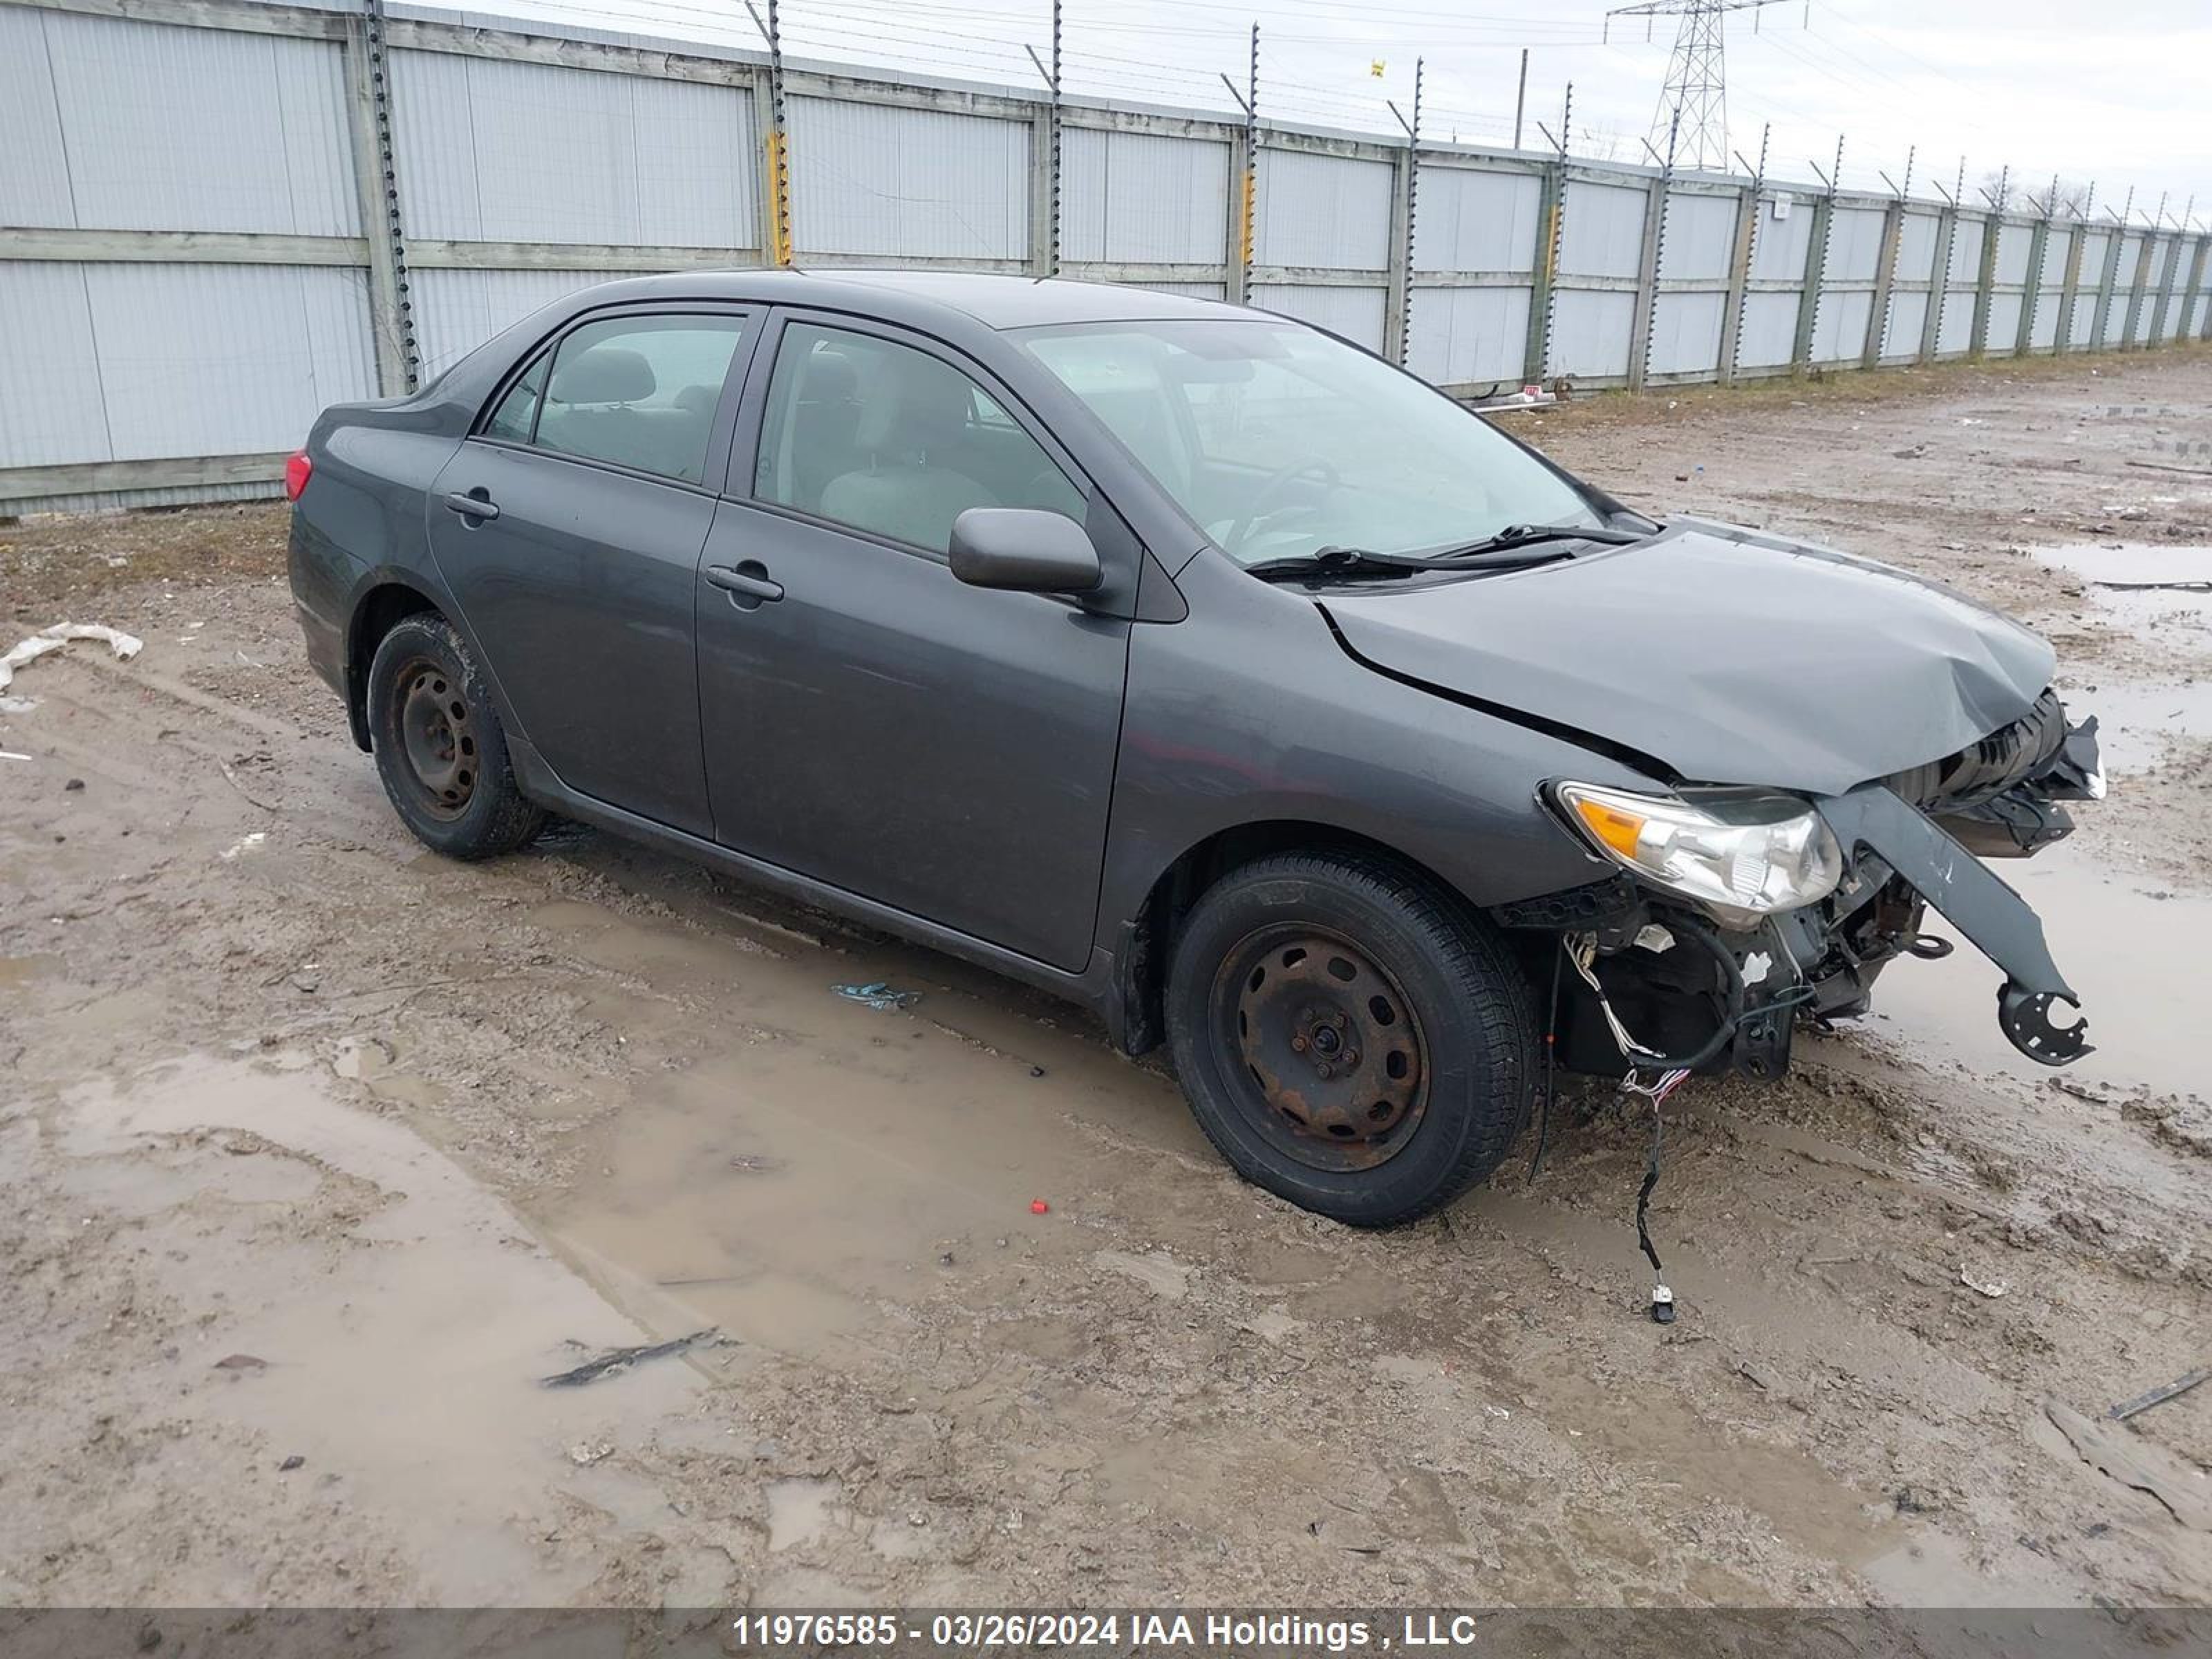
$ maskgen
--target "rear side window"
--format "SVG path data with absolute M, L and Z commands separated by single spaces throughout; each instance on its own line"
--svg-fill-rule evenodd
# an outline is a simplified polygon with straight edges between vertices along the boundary
M 514 384 L 483 428 L 483 435 L 516 443 L 528 443 L 532 437 L 547 374 L 550 366 L 551 353 L 543 353 L 521 378 Z
M 485 428 L 486 434 L 693 483 L 704 482 L 709 434 L 745 320 L 740 316 L 674 315 L 603 319 L 576 328 L 511 389 Z M 527 434 L 518 429 L 535 416 Z

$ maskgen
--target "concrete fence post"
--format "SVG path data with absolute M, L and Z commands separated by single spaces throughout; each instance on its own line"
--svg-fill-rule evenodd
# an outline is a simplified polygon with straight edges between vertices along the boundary
M 2198 296 L 2203 294 L 2208 267 L 2212 267 L 2212 234 L 2198 237 L 2193 272 L 2188 289 L 2188 304 L 2193 307 L 2198 303 Z M 2212 297 L 2207 297 L 2204 305 L 2204 317 L 2197 330 L 2200 340 L 2212 341 Z M 2183 332 L 2186 333 L 2186 318 L 2190 313 L 2185 313 Z
M 2147 280 L 2155 241 L 2155 237 L 2147 232 L 2141 240 L 2134 270 L 2128 288 L 2118 350 L 2136 349 L 2136 333 L 2146 294 Z
M 2071 227 L 2066 264 L 2062 279 L 2059 313 L 2057 321 L 2053 349 L 2055 354 L 2063 354 L 2075 348 L 2073 337 L 2074 316 L 2079 295 L 2081 271 L 2083 261 L 2086 222 L 2077 219 Z
M 1949 204 L 1939 212 L 1928 304 L 1923 315 L 1922 337 L 1916 362 L 1923 366 L 1934 362 L 1939 348 L 1942 318 L 1948 294 L 1950 265 L 1954 250 L 1959 211 L 1955 204 Z
M 1386 283 L 1382 355 L 1402 366 L 1406 360 L 1408 334 L 1415 156 L 1411 146 L 1392 156 L 1392 188 L 1389 244 L 1386 258 Z
M 1565 210 L 1567 172 L 1563 156 L 1545 165 L 1541 179 L 1527 337 L 1524 349 L 1522 377 L 1524 384 L 1541 384 L 1547 380 L 1554 298 Z
M 1806 265 L 1790 362 L 1792 375 L 1802 375 L 1809 368 L 1819 307 L 1822 297 L 1834 208 L 1834 192 L 1832 183 L 1828 191 L 1815 199 Z
M 2146 344 L 2147 349 L 2156 347 L 2164 341 L 2185 249 L 2180 236 L 2178 233 L 2164 240 L 2166 258 L 2163 275 L 2160 282 Z
M 379 394 L 389 398 L 411 392 L 419 384 L 419 350 L 414 329 L 411 285 L 404 264 L 405 247 L 400 215 L 395 136 L 392 129 L 390 72 L 385 47 L 382 6 L 379 3 L 347 20 L 341 46 L 349 133 L 359 213 L 368 252 L 368 294 L 373 356 Z
M 2123 344 L 2125 350 L 2142 349 L 2148 343 L 2148 331 L 2143 328 L 2148 313 L 2155 307 L 2158 285 L 2155 271 L 2160 241 L 2154 228 L 2145 233 L 2138 257 L 2134 284 L 2131 289 Z M 2140 328 L 2146 338 L 2139 343 L 2136 337 Z
M 2212 274 L 2212 234 L 2200 237 L 2197 258 L 2197 276 L 2191 284 L 2191 306 L 2197 304 L 2197 296 L 2204 293 L 2206 275 Z M 2212 341 L 2212 295 L 2208 295 L 2203 305 L 2204 317 L 2199 326 L 2199 339 Z
M 2172 307 L 2179 295 L 2179 280 L 2187 249 L 2183 234 L 2178 228 L 2169 239 L 2167 264 L 2160 302 L 2151 332 L 2151 344 L 2155 345 L 2162 343 L 2167 329 L 2172 325 Z
M 1980 362 L 1985 355 L 1997 263 L 1997 253 L 2003 225 L 2001 213 L 1992 212 L 1983 218 L 1984 233 L 1982 240 L 1981 258 L 1976 280 L 1969 356 L 1972 361 Z
M 1249 125 L 1231 130 L 1227 211 L 1224 234 L 1224 295 L 1229 303 L 1239 305 L 1249 303 L 1249 277 L 1255 209 L 1256 135 Z
M 1866 338 L 1861 358 L 1861 368 L 1870 369 L 1879 367 L 1886 339 L 1895 271 L 1899 255 L 1905 208 L 1903 197 L 1895 197 L 1885 210 L 1875 287 L 1869 314 Z
M 1763 197 L 1761 184 L 1756 179 L 1739 192 L 1722 325 L 1721 354 L 1717 373 L 1722 384 L 1732 384 L 1738 377 L 1744 314 Z
M 2112 307 L 2116 295 L 2118 274 L 2124 237 L 2124 228 L 2117 223 L 2109 235 L 2103 266 L 2100 273 L 2096 302 L 2094 307 L 2089 349 L 2094 350 L 2104 349 Z
M 1407 145 L 1396 161 L 1394 179 L 1394 232 L 1390 248 L 1385 323 L 1386 349 L 1401 368 L 1406 364 L 1410 350 L 1420 159 L 1419 155 L 1425 72 L 1425 61 L 1416 58 L 1412 120 L 1400 119 L 1406 128 Z M 1395 116 L 1395 103 L 1389 105 Z
M 2033 349 L 2033 325 L 2043 292 L 2043 275 L 2051 225 L 2048 216 L 2037 220 L 2032 228 L 2026 283 L 2014 347 L 2015 356 L 2027 356 Z
M 1639 246 L 1637 282 L 1627 368 L 1627 388 L 1632 391 L 1641 390 L 1648 377 L 1650 351 L 1657 303 L 1670 188 L 1671 167 L 1653 181 L 1649 190 Z
M 779 181 L 785 162 L 775 112 L 775 94 L 770 70 L 764 64 L 753 75 L 750 89 L 754 131 L 757 136 L 755 158 L 757 177 L 754 239 L 763 264 L 774 265 L 781 263 L 777 255 L 783 234 L 784 204 L 780 198 L 784 186 Z
M 1044 278 L 1056 274 L 1057 241 L 1058 145 L 1056 123 L 1049 106 L 1042 106 L 1030 118 L 1029 144 L 1029 244 L 1027 261 L 1031 275 Z
M 790 267 L 795 258 L 792 209 L 792 179 L 788 144 L 787 115 L 777 20 L 772 7 L 769 18 L 771 58 L 755 76 L 753 88 L 756 129 L 760 137 L 759 240 L 764 264 Z

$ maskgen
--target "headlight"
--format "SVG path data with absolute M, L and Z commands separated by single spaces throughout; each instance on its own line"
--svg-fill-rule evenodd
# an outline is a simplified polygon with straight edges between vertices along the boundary
M 1832 891 L 1842 877 L 1843 860 L 1835 838 L 1818 815 L 1796 797 L 1755 792 L 1714 792 L 1693 802 L 1565 781 L 1557 789 L 1565 812 L 1597 850 L 1653 883 L 1697 902 L 1726 927 L 1747 932 L 1769 914 L 1814 903 Z

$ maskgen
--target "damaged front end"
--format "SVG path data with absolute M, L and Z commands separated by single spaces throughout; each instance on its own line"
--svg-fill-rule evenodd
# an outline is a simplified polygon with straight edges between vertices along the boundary
M 1866 1012 L 1875 977 L 1898 956 L 1944 957 L 1952 945 L 1923 927 L 1930 906 L 2006 975 L 1996 1000 L 2000 1028 L 2022 1054 L 2043 1065 L 2063 1066 L 2088 1052 L 2085 1020 L 2059 1024 L 2056 1005 L 2081 1006 L 2051 958 L 2036 913 L 1980 860 L 2031 855 L 2072 830 L 2063 803 L 2103 795 L 2094 719 L 2069 729 L 2055 694 L 2046 692 L 2028 714 L 1949 757 L 1829 796 L 1688 788 L 1664 799 L 1563 782 L 1547 791 L 1547 805 L 1620 872 L 1605 881 L 1505 908 L 1507 926 L 1558 936 L 1566 971 L 1547 971 L 1554 990 L 1551 1030 L 1559 1063 L 1571 1070 L 1618 1075 L 1624 1067 L 1709 1073 L 1731 1069 L 1768 1079 L 1786 1070 L 1797 1015 L 1827 1022 Z

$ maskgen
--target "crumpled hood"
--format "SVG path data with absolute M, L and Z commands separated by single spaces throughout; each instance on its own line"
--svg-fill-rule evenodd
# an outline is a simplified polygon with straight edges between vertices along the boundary
M 2033 633 L 1943 586 L 1874 562 L 1725 526 L 1679 519 L 1650 543 L 1593 550 L 1571 561 L 1480 579 L 1403 586 L 1334 588 L 1319 599 L 1354 654 L 1391 673 L 1591 735 L 1661 760 L 1686 781 L 1773 787 L 1828 795 L 1950 754 L 2027 713 L 2053 677 L 2054 651 Z

